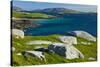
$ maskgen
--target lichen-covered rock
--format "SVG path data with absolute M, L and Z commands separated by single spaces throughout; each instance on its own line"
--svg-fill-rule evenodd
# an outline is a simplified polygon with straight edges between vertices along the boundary
M 16 38 L 24 38 L 24 32 L 22 30 L 16 29 L 12 29 L 12 36 Z
M 64 56 L 66 59 L 71 59 L 80 58 L 84 58 L 84 55 L 77 49 L 72 45 L 65 44 L 61 43 L 63 44 L 57 44 L 59 43 L 51 45 L 48 46 L 48 50 L 54 52 L 52 53 L 56 53 L 56 54 Z
M 77 38 L 72 36 L 59 36 L 58 39 L 64 43 L 72 45 L 73 44 L 75 44 L 76 46 L 77 42 Z
M 84 31 L 71 31 L 73 32 L 68 32 L 69 34 L 83 38 L 90 41 L 96 42 L 96 38 L 90 34 Z

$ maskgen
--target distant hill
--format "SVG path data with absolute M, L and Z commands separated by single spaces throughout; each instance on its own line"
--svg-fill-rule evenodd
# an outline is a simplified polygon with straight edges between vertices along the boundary
M 69 13 L 67 14 L 72 13 L 82 13 L 82 12 L 75 10 L 64 8 L 48 8 L 44 9 L 40 9 L 31 11 L 31 12 L 35 12 L 44 13 L 52 15 L 61 15 L 65 14 Z
M 48 15 L 44 13 L 38 12 L 33 13 L 35 12 L 33 11 L 31 11 L 25 10 L 19 7 L 13 6 L 12 9 L 12 16 L 18 18 L 27 18 L 36 19 L 49 18 L 53 18 L 56 17 L 52 15 Z
M 23 11 L 23 9 L 19 7 L 13 6 L 12 9 L 14 11 Z
M 13 14 L 14 17 L 22 17 L 26 18 L 24 17 L 31 18 L 48 18 L 61 17 L 65 15 L 67 15 L 71 14 L 69 15 L 74 14 L 92 14 L 90 15 L 95 14 L 97 13 L 85 12 L 83 12 L 76 10 L 64 8 L 50 8 L 42 9 L 28 10 L 23 10 L 22 8 L 14 6 L 13 9 L 14 13 Z M 29 13 L 30 13 L 30 14 L 29 15 Z M 27 15 L 26 16 L 26 14 L 27 14 Z

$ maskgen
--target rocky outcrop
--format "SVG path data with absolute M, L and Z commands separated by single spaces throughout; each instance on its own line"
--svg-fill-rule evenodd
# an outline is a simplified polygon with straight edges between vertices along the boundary
M 16 29 L 12 29 L 12 36 L 15 38 L 24 38 L 24 32 L 22 30 Z
M 39 51 L 24 51 L 23 54 L 25 56 L 30 56 L 39 58 L 41 60 L 45 60 L 45 56 L 43 52 Z
M 77 42 L 77 38 L 72 36 L 59 36 L 58 39 L 64 43 L 72 45 L 73 44 L 75 44 L 76 46 Z
M 48 50 L 59 55 L 63 56 L 67 59 L 71 59 L 80 58 L 84 58 L 84 55 L 77 49 L 72 45 L 64 44 L 57 44 L 59 43 L 51 45 L 48 46 Z
M 84 31 L 71 31 L 73 32 L 68 32 L 68 34 L 80 37 L 90 41 L 96 42 L 96 38 L 90 34 Z
M 12 19 L 12 29 L 19 29 L 24 30 L 25 28 L 34 27 L 32 28 L 39 26 L 39 24 L 33 23 L 31 22 L 34 20 L 22 19 L 18 18 L 20 19 L 16 18 L 14 19 Z

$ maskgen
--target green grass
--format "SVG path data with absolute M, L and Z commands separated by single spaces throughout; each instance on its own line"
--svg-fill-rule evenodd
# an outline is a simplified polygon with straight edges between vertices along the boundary
M 77 44 L 79 45 L 75 47 L 80 50 L 85 56 L 87 58 L 91 57 L 89 56 L 96 58 L 97 56 L 96 57 L 97 53 L 97 42 L 94 42 L 88 41 L 84 39 L 78 37 L 78 43 L 80 43 L 82 41 L 86 42 L 90 42 L 91 44 L 92 45 L 87 45 Z
M 24 57 L 22 54 L 21 56 L 15 55 L 20 52 L 21 54 L 22 51 L 29 50 L 34 50 L 34 47 L 38 45 L 39 44 L 27 45 L 26 42 L 27 42 L 35 40 L 43 40 L 56 42 L 60 42 L 61 41 L 57 40 L 57 37 L 60 36 L 58 33 L 58 35 L 54 35 L 44 36 L 25 36 L 25 38 L 23 39 L 18 39 L 12 38 L 12 46 L 13 46 L 17 49 L 13 52 L 12 56 L 13 55 L 12 59 L 13 58 L 12 62 L 13 66 L 26 65 L 33 65 L 48 64 L 52 64 L 65 63 L 69 63 L 82 62 L 86 62 L 91 61 L 87 59 L 90 57 L 98 58 L 97 57 L 97 43 L 95 42 L 91 42 L 91 44 L 92 45 L 86 45 L 80 44 L 81 41 L 88 42 L 89 42 L 91 41 L 88 41 L 84 39 L 77 37 L 78 41 L 78 43 L 75 47 L 78 49 L 84 54 L 85 58 L 83 59 L 77 58 L 79 59 L 75 59 L 69 60 L 71 59 L 66 59 L 63 57 L 59 55 L 48 52 L 45 52 L 46 61 L 42 61 L 36 57 L 34 57 L 34 58 L 30 56 L 31 57 Z M 43 45 L 46 49 L 48 46 L 48 44 L 42 44 L 42 47 Z
M 51 18 L 55 16 L 53 16 L 41 13 L 27 13 L 29 14 L 20 12 L 13 11 L 12 14 L 13 17 L 20 18 L 27 18 L 36 19 L 41 18 L 39 19 L 46 18 Z

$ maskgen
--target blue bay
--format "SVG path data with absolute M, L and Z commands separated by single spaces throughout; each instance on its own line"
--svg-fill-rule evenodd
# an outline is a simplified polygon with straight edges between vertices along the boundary
M 35 36 L 46 35 L 57 34 L 61 34 L 66 35 L 66 33 L 70 31 L 81 30 L 85 31 L 95 36 L 97 36 L 97 15 L 95 14 L 70 14 L 72 15 L 68 14 L 66 15 L 65 15 L 62 17 L 50 19 L 42 19 L 36 20 L 34 21 L 33 19 L 33 23 L 37 23 L 41 25 L 40 26 L 35 28 L 27 28 L 25 32 L 26 34 L 27 35 L 31 35 Z

